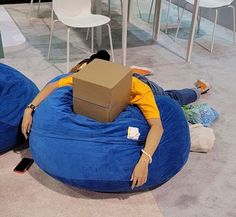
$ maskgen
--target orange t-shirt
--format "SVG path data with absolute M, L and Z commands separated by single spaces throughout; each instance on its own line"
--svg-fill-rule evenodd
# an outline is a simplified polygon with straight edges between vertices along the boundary
M 132 105 L 136 105 L 139 107 L 143 114 L 146 119 L 156 118 L 160 118 L 160 113 L 155 100 L 153 93 L 151 89 L 148 85 L 137 78 L 136 77 L 132 77 L 132 82 L 131 93 L 130 104 Z M 73 82 L 73 75 L 71 75 L 66 77 L 59 80 L 58 83 L 58 87 L 68 86 L 72 86 Z

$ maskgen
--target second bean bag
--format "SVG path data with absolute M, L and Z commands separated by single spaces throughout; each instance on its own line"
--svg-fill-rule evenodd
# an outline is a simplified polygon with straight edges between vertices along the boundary
M 20 124 L 23 114 L 25 108 L 29 104 L 39 91 L 35 84 L 21 73 L 15 69 L 9 66 L 0 63 L 0 152 L 4 152 L 14 147 L 18 142 L 20 131 Z

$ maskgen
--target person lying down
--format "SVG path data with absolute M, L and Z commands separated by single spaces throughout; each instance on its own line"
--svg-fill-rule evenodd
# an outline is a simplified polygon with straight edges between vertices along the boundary
M 200 96 L 202 94 L 206 93 L 210 89 L 210 85 L 202 80 L 198 80 L 193 88 L 187 88 L 180 90 L 165 90 L 156 83 L 137 73 L 133 73 L 131 85 L 131 91 L 130 104 L 138 106 L 147 121 L 150 128 L 141 156 L 134 169 L 131 176 L 131 188 L 142 186 L 147 181 L 148 173 L 148 165 L 152 163 L 152 157 L 161 139 L 163 133 L 163 129 L 159 110 L 155 100 L 155 96 L 165 95 L 178 102 L 182 106 L 196 101 Z M 56 89 L 65 86 L 72 86 L 72 77 L 74 73 L 78 73 L 85 66 L 95 59 L 101 59 L 110 61 L 110 56 L 108 52 L 104 50 L 100 50 L 89 58 L 83 60 L 70 70 L 71 73 L 67 76 L 57 81 L 47 84 L 26 108 L 24 114 L 22 124 L 22 132 L 27 140 L 32 124 L 32 118 L 33 112 L 40 104 L 47 97 Z

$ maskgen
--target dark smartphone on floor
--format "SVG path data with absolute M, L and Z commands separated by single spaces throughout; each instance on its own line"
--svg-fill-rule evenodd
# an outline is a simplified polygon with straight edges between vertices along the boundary
M 23 173 L 27 170 L 28 170 L 31 165 L 33 164 L 34 160 L 29 158 L 23 158 L 19 163 L 14 169 L 14 172 Z

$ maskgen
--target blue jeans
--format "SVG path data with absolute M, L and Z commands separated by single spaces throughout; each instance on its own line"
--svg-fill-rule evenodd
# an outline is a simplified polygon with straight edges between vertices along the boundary
M 155 82 L 151 81 L 144 76 L 134 73 L 133 76 L 139 79 L 145 83 L 149 85 L 149 86 L 153 92 L 154 96 L 159 95 L 167 96 L 171 98 L 181 105 L 181 106 L 189 104 L 196 101 L 200 96 L 201 93 L 200 92 L 198 88 L 187 88 L 179 90 L 165 90 L 157 84 Z

